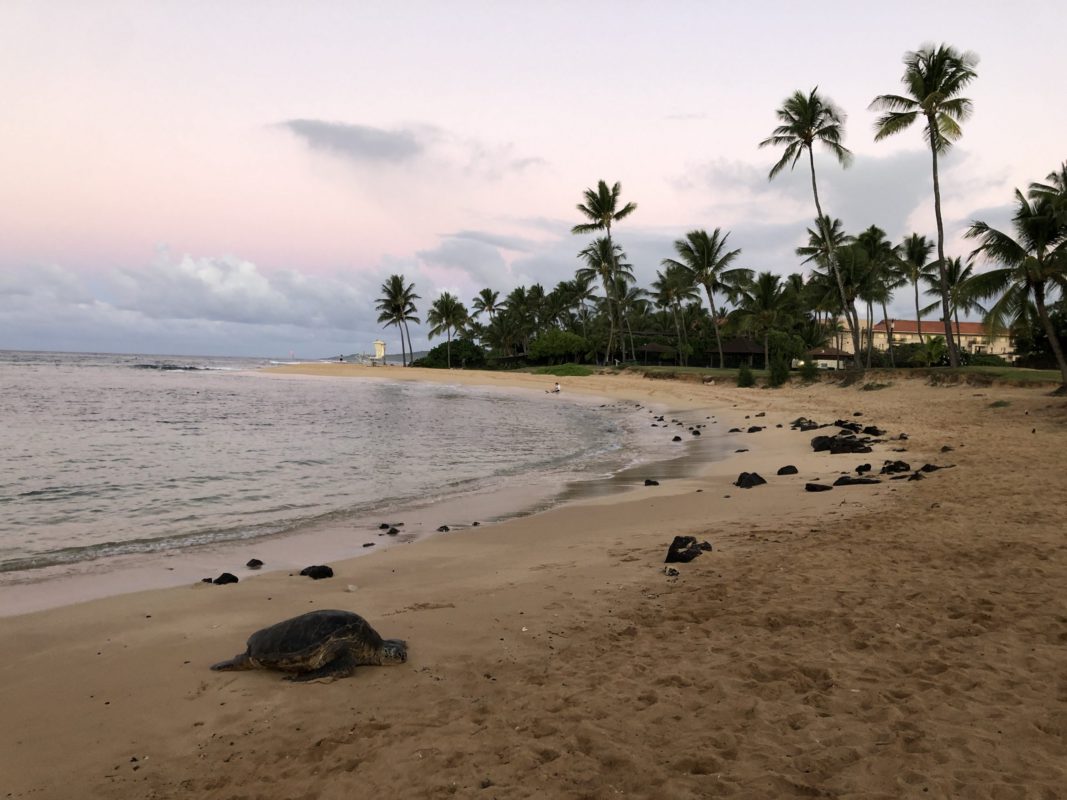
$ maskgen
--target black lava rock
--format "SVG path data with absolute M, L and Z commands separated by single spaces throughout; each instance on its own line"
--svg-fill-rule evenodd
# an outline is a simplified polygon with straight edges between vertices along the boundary
M 734 485 L 740 488 L 751 488 L 759 485 L 766 484 L 766 480 L 757 473 L 741 472 L 738 478 Z
M 834 436 L 816 436 L 811 441 L 811 446 L 815 452 L 828 451 L 832 454 L 851 453 L 857 454 L 873 452 L 867 439 L 862 439 L 850 434 L 840 433 Z
M 331 578 L 335 575 L 331 567 L 324 565 L 313 565 L 305 568 L 300 572 L 300 575 L 310 577 L 315 580 Z
M 682 441 L 682 437 L 677 435 L 673 437 L 672 441 L 677 442 Z
M 896 460 L 898 461 L 885 461 L 883 466 L 880 471 L 880 474 L 893 474 L 910 472 L 912 467 L 906 462 Z
M 737 433 L 742 432 L 740 428 L 732 428 L 727 432 L 732 433 Z
M 782 467 L 777 471 L 777 475 L 781 476 L 784 475 L 791 475 L 798 474 L 798 468 L 794 465 L 788 465 Z
M 646 486 L 658 486 L 659 482 L 655 480 L 651 479 L 645 479 L 644 484 Z
M 805 491 L 810 492 L 820 492 L 831 491 L 832 487 L 827 485 L 814 483 L 807 483 L 805 486 Z
M 375 546 L 375 542 L 371 542 L 369 543 L 365 543 L 361 546 L 364 548 L 367 548 Z
M 867 463 L 856 466 L 856 473 L 862 474 L 868 472 L 872 471 L 872 464 Z
M 215 585 L 221 585 L 238 583 L 239 579 L 234 575 L 225 571 L 212 581 Z
M 834 486 L 867 485 L 880 483 L 881 481 L 875 478 L 854 477 L 847 475 L 843 475 L 834 481 Z
M 450 531 L 450 527 L 446 525 L 442 525 L 437 528 L 437 532 L 448 532 Z
M 700 431 L 695 429 L 693 430 L 692 431 L 692 435 L 695 436 L 700 436 L 702 435 Z
M 695 537 L 689 536 L 676 536 L 670 545 L 664 563 L 687 563 L 693 560 L 703 552 L 701 548 L 697 543 Z
M 867 426 L 862 429 L 862 433 L 869 436 L 879 437 L 884 435 L 885 431 L 874 426 Z
M 388 536 L 389 535 L 394 536 L 399 534 L 399 529 L 395 527 L 390 527 L 387 531 Z
M 762 426 L 750 426 L 747 431 L 749 433 L 753 433 L 758 432 L 763 430 L 765 428 Z
M 246 564 L 246 568 L 253 570 L 258 570 L 263 566 L 264 562 L 256 558 L 251 558 Z
M 390 528 L 391 526 L 388 522 L 383 522 L 378 526 L 380 530 L 386 530 Z

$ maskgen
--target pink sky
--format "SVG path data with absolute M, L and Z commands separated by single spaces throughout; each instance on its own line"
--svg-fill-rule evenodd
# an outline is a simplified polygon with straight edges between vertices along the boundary
M 0 347 L 58 347 L 113 324 L 112 349 L 141 322 L 155 346 L 187 351 L 206 324 L 229 325 L 243 352 L 297 343 L 325 351 L 366 349 L 377 334 L 370 310 L 377 285 L 391 272 L 405 272 L 427 302 L 444 289 L 468 299 L 483 285 L 503 291 L 538 280 L 548 286 L 571 275 L 581 243 L 567 234 L 581 190 L 599 180 L 618 181 L 640 210 L 618 232 L 644 284 L 651 280 L 671 241 L 693 227 L 731 229 L 754 269 L 797 270 L 793 249 L 814 213 L 804 172 L 769 185 L 764 177 L 775 156 L 756 147 L 775 125 L 774 110 L 788 93 L 817 85 L 849 113 L 847 145 L 857 154 L 851 176 L 823 157 L 818 164 L 830 211 L 854 231 L 876 223 L 896 238 L 913 231 L 933 233 L 927 158 L 918 129 L 875 145 L 867 105 L 876 94 L 898 90 L 903 53 L 928 41 L 945 41 L 980 54 L 979 78 L 968 93 L 977 109 L 945 171 L 945 214 L 954 247 L 972 214 L 1003 214 L 1013 188 L 1043 177 L 1066 158 L 1067 109 L 1060 89 L 1067 61 L 1059 40 L 1067 18 L 1062 2 L 1025 2 L 979 10 L 972 2 L 904 3 L 872 9 L 844 2 L 786 3 L 296 3 L 7 2 L 0 7 L 0 86 L 6 106 L 0 125 L 0 267 Z M 160 284 L 204 298 L 213 288 L 196 270 L 174 271 L 185 257 L 192 263 L 243 263 L 268 280 L 281 273 L 321 282 L 353 304 L 351 323 L 301 327 L 296 308 L 282 330 L 269 319 L 253 329 L 213 301 L 177 316 L 135 305 Z M 298 119 L 354 135 L 347 150 L 331 148 L 285 124 Z M 80 282 L 94 316 L 57 304 L 53 280 Z M 26 322 L 46 312 L 60 315 L 68 338 L 34 329 Z M 485 243 L 494 237 L 517 237 L 520 250 Z

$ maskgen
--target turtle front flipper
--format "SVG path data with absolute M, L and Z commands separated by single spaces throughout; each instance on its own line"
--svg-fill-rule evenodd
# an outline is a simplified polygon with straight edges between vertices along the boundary
M 225 661 L 219 662 L 209 668 L 214 671 L 230 671 L 255 669 L 257 666 L 249 656 L 247 652 L 245 652 Z
M 316 669 L 285 677 L 284 680 L 295 682 L 305 682 L 325 678 L 343 678 L 351 676 L 354 672 L 357 664 L 347 652 L 337 658 Z

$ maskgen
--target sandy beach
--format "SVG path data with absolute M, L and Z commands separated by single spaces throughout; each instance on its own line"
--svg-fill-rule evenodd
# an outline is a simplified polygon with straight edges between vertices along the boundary
M 563 397 L 577 393 L 675 409 L 683 422 L 765 429 L 736 435 L 741 454 L 707 465 L 698 474 L 485 527 L 463 530 L 357 559 L 331 562 L 336 577 L 318 582 L 279 571 L 231 586 L 192 585 L 114 597 L 0 620 L 0 790 L 10 798 L 255 798 L 450 797 L 510 798 L 911 797 L 1053 798 L 1067 795 L 1067 551 L 1062 513 L 1067 504 L 1067 402 L 1043 388 L 929 384 L 900 378 L 877 392 L 828 382 L 768 391 L 621 375 L 562 379 Z M 406 665 L 364 668 L 345 680 L 293 685 L 270 671 L 211 673 L 208 665 L 240 652 L 252 631 L 304 611 L 329 608 L 356 610 L 383 635 L 409 641 Z M 551 376 L 326 365 L 282 367 L 279 372 L 547 389 Z M 798 415 L 823 423 L 852 418 L 888 432 L 869 455 L 814 453 L 811 433 L 789 429 Z M 918 479 L 805 492 L 808 481 L 827 483 L 867 461 L 876 473 L 885 459 L 949 466 Z M 714 549 L 665 575 L 664 554 L 676 534 L 708 540 Z M 732 486 L 740 471 L 759 472 L 769 483 L 748 490 Z M 788 463 L 798 475 L 775 476 Z

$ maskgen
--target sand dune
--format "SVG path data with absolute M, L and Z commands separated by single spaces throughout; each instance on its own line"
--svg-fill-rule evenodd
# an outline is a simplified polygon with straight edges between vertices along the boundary
M 6 797 L 239 798 L 462 797 L 506 798 L 909 797 L 1054 798 L 1067 793 L 1067 552 L 1062 511 L 1067 505 L 1067 404 L 1039 389 L 939 387 L 904 380 L 878 392 L 826 384 L 773 391 L 599 376 L 564 380 L 564 390 L 651 402 L 732 425 L 763 411 L 764 432 L 736 435 L 745 452 L 689 478 L 333 565 L 338 577 L 318 582 L 274 573 L 230 587 L 200 586 L 136 594 L 0 620 L 0 771 Z M 406 666 L 365 668 L 348 680 L 294 686 L 267 672 L 211 673 L 206 666 L 240 651 L 249 632 L 289 615 L 334 606 L 362 613 L 383 635 L 406 638 L 412 647 Z M 869 456 L 812 454 L 807 435 L 786 425 L 799 414 L 825 422 L 854 413 L 909 440 L 882 443 Z M 804 493 L 803 484 L 888 458 L 954 466 L 921 479 Z M 325 367 L 328 372 L 539 387 L 543 377 Z M 667 577 L 662 556 L 676 533 L 710 540 L 715 548 Z M 740 470 L 759 470 L 769 484 L 744 491 L 731 485 Z M 800 467 L 796 476 L 774 477 L 785 462 Z

